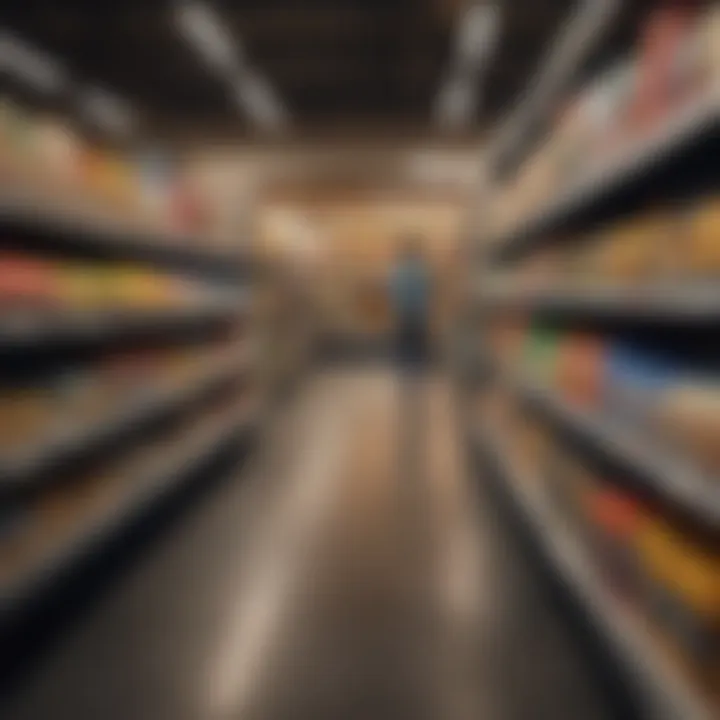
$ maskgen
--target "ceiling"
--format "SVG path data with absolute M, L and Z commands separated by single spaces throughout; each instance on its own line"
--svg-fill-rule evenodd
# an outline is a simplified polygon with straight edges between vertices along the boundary
M 243 46 L 253 65 L 268 78 L 289 112 L 294 128 L 310 133 L 331 131 L 341 128 L 432 128 L 432 106 L 449 65 L 453 33 L 463 0 L 215 0 L 211 3 Z M 75 0 L 4 0 L 0 13 L 0 23 L 64 61 L 75 77 L 113 89 L 136 107 L 147 126 L 163 133 L 186 128 L 205 133 L 210 129 L 246 134 L 251 130 L 228 97 L 224 85 L 202 63 L 178 33 L 172 21 L 171 2 Z M 477 121 L 477 130 L 488 126 L 512 105 L 538 67 L 561 24 L 574 6 L 573 0 L 498 0 L 501 7 L 501 38 L 482 82 L 482 102 Z

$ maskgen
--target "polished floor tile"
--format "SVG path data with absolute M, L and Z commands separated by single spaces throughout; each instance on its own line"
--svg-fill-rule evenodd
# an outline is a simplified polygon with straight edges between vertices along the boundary
M 465 469 L 448 384 L 436 376 L 402 388 L 392 372 L 331 372 L 314 378 L 272 429 L 256 459 L 232 479 L 214 489 L 154 544 L 111 594 L 97 603 L 73 632 L 43 663 L 7 716 L 8 720 L 126 720 L 289 720 L 362 719 L 422 720 L 603 718 L 602 700 L 569 631 L 554 609 L 483 488 Z

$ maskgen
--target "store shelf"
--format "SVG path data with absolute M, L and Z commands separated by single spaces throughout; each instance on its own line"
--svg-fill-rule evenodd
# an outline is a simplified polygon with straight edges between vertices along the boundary
M 612 196 L 620 195 L 639 182 L 651 181 L 656 171 L 696 145 L 711 141 L 717 135 L 720 128 L 720 89 L 714 88 L 698 101 L 685 107 L 656 129 L 633 141 L 631 150 L 615 153 L 610 160 L 590 170 L 539 212 L 533 215 L 508 232 L 489 242 L 490 254 L 499 259 L 515 255 L 536 242 L 543 240 L 543 236 L 583 217 Z
M 61 436 L 8 457 L 0 457 L 0 499 L 6 499 L 55 481 L 59 470 L 94 453 L 180 412 L 241 375 L 248 366 L 248 353 L 235 352 L 229 357 L 216 362 L 211 370 L 204 372 L 202 377 L 184 387 L 151 391 L 139 402 L 135 402 L 108 417 L 89 424 L 64 429 Z
M 554 422 L 561 426 L 608 459 L 613 465 L 618 466 L 642 484 L 645 489 L 660 499 L 671 503 L 708 528 L 715 530 L 720 529 L 720 482 L 700 471 L 691 464 L 675 456 L 658 442 L 643 439 L 624 426 L 573 408 L 549 392 L 526 384 L 515 385 L 522 396 Z
M 698 282 L 692 285 L 660 285 L 633 288 L 621 287 L 593 287 L 575 290 L 546 289 L 532 292 L 501 288 L 486 290 L 478 282 L 476 297 L 483 306 L 499 309 L 517 309 L 534 313 L 584 318 L 614 319 L 622 321 L 704 323 L 720 321 L 720 288 L 717 283 Z
M 662 650 L 643 618 L 605 586 L 578 539 L 542 493 L 538 478 L 526 476 L 511 459 L 512 455 L 501 439 L 488 430 L 475 438 L 482 456 L 490 459 L 493 470 L 491 477 L 499 476 L 502 492 L 509 497 L 512 507 L 528 531 L 541 555 L 563 588 L 585 616 L 602 642 L 604 652 L 610 656 L 611 666 L 620 673 L 639 709 L 638 716 L 648 720 L 710 720 L 713 714 L 701 693 L 683 670 L 676 666 Z
M 190 436 L 173 445 L 174 450 L 170 452 L 158 452 L 148 467 L 138 475 L 135 471 L 130 472 L 127 485 L 131 489 L 120 502 L 100 513 L 92 520 L 27 567 L 10 580 L 0 585 L 0 625 L 10 620 L 14 612 L 55 582 L 68 575 L 86 559 L 95 553 L 100 552 L 126 529 L 150 512 L 166 498 L 187 482 L 226 448 L 246 437 L 250 437 L 255 426 L 255 409 L 244 403 L 241 408 L 235 407 L 208 422 L 200 423 Z
M 58 346 L 94 344 L 108 342 L 133 336 L 161 335 L 205 326 L 209 323 L 230 321 L 247 307 L 247 295 L 238 295 L 237 301 L 212 303 L 192 308 L 181 308 L 173 310 L 149 311 L 131 311 L 65 312 L 53 315 L 47 314 L 42 315 L 22 314 L 0 318 L 0 349 L 4 352 L 16 352 Z
M 68 211 L 64 205 L 55 204 L 4 189 L 0 193 L 0 227 L 6 237 L 22 239 L 24 245 L 38 243 L 45 247 L 52 247 L 53 251 L 68 251 L 111 258 L 140 261 L 171 269 L 190 271 L 222 278 L 247 278 L 254 270 L 252 262 L 241 253 L 206 249 L 213 244 L 200 238 L 160 232 L 145 232 L 105 220 L 84 218 L 79 212 Z

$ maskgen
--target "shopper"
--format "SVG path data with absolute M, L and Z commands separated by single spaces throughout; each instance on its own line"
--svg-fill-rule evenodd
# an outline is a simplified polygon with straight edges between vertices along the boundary
M 430 273 L 423 255 L 421 240 L 414 235 L 403 240 L 394 266 L 391 273 L 390 286 L 391 304 L 394 316 L 395 330 L 395 350 L 402 369 L 409 371 L 417 371 L 423 368 L 427 361 L 429 350 L 429 317 L 431 284 Z

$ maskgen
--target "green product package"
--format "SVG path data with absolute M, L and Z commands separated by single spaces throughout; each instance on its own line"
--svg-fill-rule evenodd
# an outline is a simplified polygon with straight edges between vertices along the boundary
M 558 332 L 550 328 L 539 326 L 533 326 L 529 332 L 524 351 L 523 364 L 526 372 L 534 381 L 544 385 L 551 385 L 556 366 L 560 338 Z

